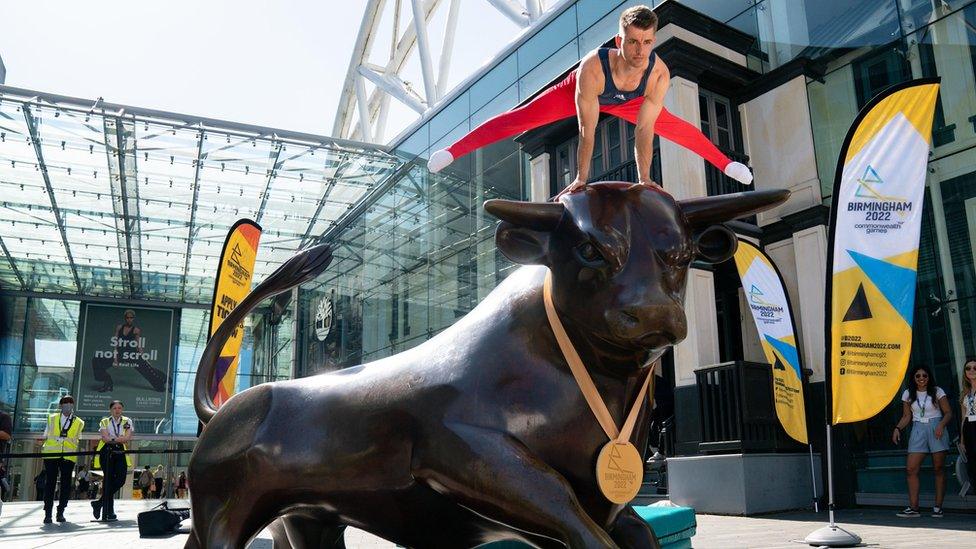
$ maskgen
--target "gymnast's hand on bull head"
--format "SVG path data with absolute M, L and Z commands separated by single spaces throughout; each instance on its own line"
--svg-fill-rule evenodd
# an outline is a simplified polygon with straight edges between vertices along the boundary
M 333 373 L 255 386 L 231 398 L 217 413 L 206 393 L 225 337 L 219 329 L 210 342 L 199 367 L 194 399 L 201 419 L 211 419 L 196 445 L 188 470 L 193 490 L 193 531 L 186 547 L 239 547 L 276 517 L 276 539 L 303 539 L 313 546 L 326 539 L 341 542 L 341 530 L 349 523 L 404 546 L 472 547 L 493 539 L 521 539 L 545 547 L 658 547 L 653 532 L 628 505 L 611 502 L 599 484 L 593 461 L 609 441 L 607 433 L 590 408 L 554 334 L 544 301 L 543 282 L 551 275 L 551 303 L 612 421 L 620 426 L 631 407 L 639 410 L 630 443 L 646 449 L 649 410 L 639 398 L 649 362 L 685 337 L 687 328 L 682 302 L 691 261 L 720 262 L 732 257 L 737 241 L 723 222 L 771 208 L 787 199 L 787 191 L 763 191 L 677 201 L 661 189 L 629 183 L 593 183 L 552 203 L 489 200 L 484 208 L 501 220 L 496 232 L 496 247 L 511 260 L 522 265 L 466 316 L 422 345 L 385 359 Z M 291 259 L 237 307 L 222 325 L 234 325 L 271 291 L 285 291 L 295 276 L 315 276 L 312 269 L 292 266 Z

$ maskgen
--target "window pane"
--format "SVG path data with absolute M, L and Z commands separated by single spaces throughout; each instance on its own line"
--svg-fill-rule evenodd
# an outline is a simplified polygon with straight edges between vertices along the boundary
M 518 50 L 517 54 L 519 75 L 525 75 L 539 64 L 566 44 L 572 37 L 576 36 L 576 7 L 572 6 L 537 32 L 534 36 L 526 41 Z
M 197 309 L 182 309 L 180 319 L 179 336 L 176 355 L 177 365 L 174 377 L 174 399 L 173 432 L 177 434 L 196 434 L 198 421 L 193 404 L 193 389 L 198 363 L 206 344 L 208 338 L 207 329 L 209 321 L 209 310 Z
M 579 52 L 577 42 L 575 39 L 561 48 L 554 54 L 534 69 L 525 74 L 519 81 L 520 99 L 524 101 L 541 90 L 579 60 Z
M 504 90 L 516 82 L 518 76 L 516 54 L 508 56 L 471 86 L 469 93 L 470 97 L 470 108 L 472 112 L 476 111 L 493 99 Z
M 710 127 L 710 117 L 708 105 L 708 98 L 704 95 L 699 95 L 699 102 L 701 125 L 702 132 L 707 136 L 711 138 Z
M 933 131 L 933 142 L 937 155 L 951 154 L 956 151 L 976 144 L 976 62 L 976 4 L 971 4 L 963 10 L 943 19 L 908 37 L 908 42 L 911 46 L 908 52 L 909 59 L 919 59 L 917 66 L 913 62 L 914 77 L 941 76 L 942 80 Z
M 793 0 L 766 0 L 731 21 L 730 25 L 749 34 L 758 34 L 758 43 L 764 55 L 760 56 L 750 54 L 749 66 L 753 68 L 766 68 L 755 65 L 754 60 L 767 64 L 761 57 L 768 59 L 768 69 L 774 69 L 801 55 L 816 60 L 830 61 L 858 48 L 887 45 L 900 38 L 900 33 L 896 0 L 834 0 L 819 2 L 797 2 Z
M 56 366 L 73 368 L 75 361 L 75 351 L 78 333 L 79 302 L 48 299 L 32 299 L 28 309 L 29 317 L 22 363 L 30 365 Z
M 715 119 L 716 126 L 720 129 L 728 130 L 730 128 L 729 113 L 729 106 L 724 102 L 718 99 L 714 100 L 715 108 Z
M 608 146 L 608 169 L 612 169 L 618 166 L 621 162 L 621 149 L 620 144 L 621 140 L 620 131 L 619 119 L 615 118 L 610 118 L 606 125 L 606 131 Z
M 74 368 L 50 367 L 23 367 L 24 374 L 19 409 L 15 429 L 19 431 L 42 432 L 45 427 L 46 416 L 58 410 L 58 402 L 61 397 L 70 393 L 74 374 Z
M 470 114 L 468 101 L 469 93 L 464 93 L 442 109 L 433 117 L 429 123 L 430 140 L 435 143 L 455 128 L 463 123 L 466 133 L 468 128 L 466 123 Z
M 627 140 L 627 146 L 624 152 L 624 157 L 630 159 L 634 159 L 635 141 L 635 125 L 628 122 L 624 123 L 626 128 Z
M 749 9 L 753 4 L 753 0 L 726 0 L 719 2 L 712 0 L 681 0 L 680 3 L 687 6 L 712 18 L 724 22 L 729 20 L 745 10 Z
M 594 176 L 602 174 L 607 169 L 604 162 L 603 149 L 603 136 L 602 125 L 598 125 L 594 138 L 594 154 L 591 162 L 590 177 L 591 181 Z
M 0 410 L 12 413 L 15 405 L 23 342 L 26 315 L 27 301 L 26 297 L 0 296 Z

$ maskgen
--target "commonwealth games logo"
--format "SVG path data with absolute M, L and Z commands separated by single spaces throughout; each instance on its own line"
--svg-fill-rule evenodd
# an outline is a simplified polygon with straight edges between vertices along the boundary
M 749 291 L 749 301 L 756 305 L 770 307 L 775 305 L 766 301 L 762 297 L 764 294 L 757 286 L 753 284 Z
M 907 213 L 912 211 L 913 203 L 904 197 L 883 194 L 883 191 L 887 184 L 874 167 L 868 164 L 861 177 L 857 179 L 857 185 L 854 197 L 867 200 L 862 202 L 852 200 L 848 205 L 848 211 L 854 211 L 877 212 L 878 214 L 868 217 L 867 221 L 881 221 L 888 220 L 891 212 L 897 212 L 901 218 Z M 880 213 L 887 214 L 882 216 Z

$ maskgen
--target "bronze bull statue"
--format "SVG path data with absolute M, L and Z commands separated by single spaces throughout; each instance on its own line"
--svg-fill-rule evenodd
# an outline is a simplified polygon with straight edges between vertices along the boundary
M 209 395 L 215 360 L 231 330 L 263 299 L 315 277 L 332 258 L 323 245 L 294 256 L 253 291 L 223 323 L 204 351 L 195 382 L 195 410 L 206 425 L 189 463 L 193 521 L 187 548 L 239 548 L 271 522 L 278 541 L 295 548 L 343 547 L 342 530 L 349 524 L 406 547 L 473 547 L 493 540 L 518 539 L 539 547 L 659 547 L 653 531 L 629 506 L 610 503 L 598 489 L 594 468 L 597 453 L 608 442 L 561 354 L 544 310 L 542 288 L 547 269 L 552 271 L 554 307 L 618 426 L 635 399 L 647 365 L 687 335 L 683 301 L 688 269 L 694 259 L 717 263 L 731 257 L 738 241 L 722 222 L 768 209 L 786 200 L 788 191 L 760 191 L 676 201 L 663 190 L 625 183 L 595 183 L 552 204 L 489 200 L 484 208 L 502 220 L 496 231 L 496 245 L 510 260 L 526 265 L 513 273 L 470 313 L 423 345 L 381 360 L 332 373 L 256 386 L 236 395 L 216 411 Z M 646 448 L 648 406 L 644 406 L 631 439 L 637 448 Z

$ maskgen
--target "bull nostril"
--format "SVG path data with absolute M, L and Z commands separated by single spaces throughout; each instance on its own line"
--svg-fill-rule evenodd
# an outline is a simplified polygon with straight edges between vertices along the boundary
M 624 317 L 628 320 L 634 323 L 639 323 L 640 319 L 634 314 L 628 311 L 624 310 L 625 311 L 621 311 Z

